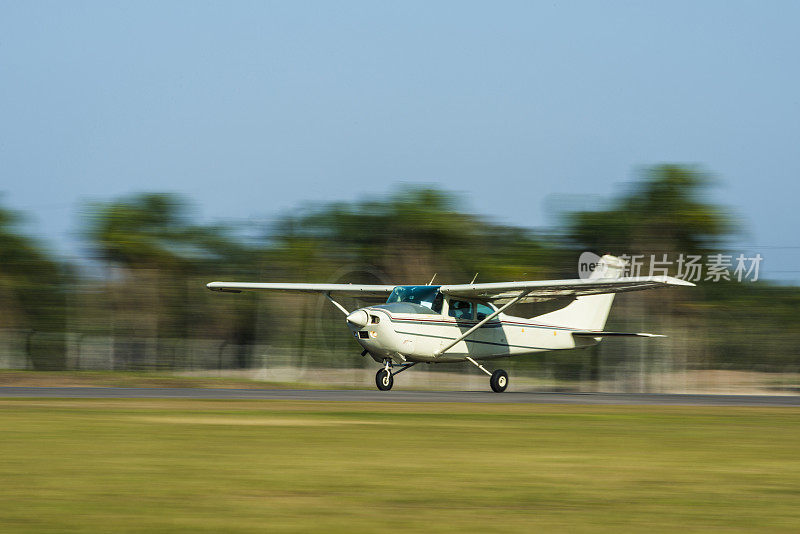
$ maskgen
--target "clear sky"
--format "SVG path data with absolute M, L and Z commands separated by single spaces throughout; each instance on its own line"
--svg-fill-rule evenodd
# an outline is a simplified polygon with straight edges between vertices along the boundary
M 748 228 L 739 248 L 762 251 L 764 271 L 777 278 L 800 280 L 797 196 L 800 192 L 800 2 L 366 2 L 28 2 L 0 0 L 0 185 L 4 205 L 32 213 L 31 231 L 69 253 L 76 253 L 76 212 L 81 200 L 110 198 L 135 191 L 176 191 L 193 198 L 206 219 L 268 218 L 307 202 L 359 199 L 391 192 L 400 182 L 431 184 L 463 193 L 473 211 L 516 225 L 539 226 L 553 222 L 547 215 L 554 195 L 609 196 L 641 166 L 663 162 L 698 164 L 719 178 L 713 199 L 731 205 Z

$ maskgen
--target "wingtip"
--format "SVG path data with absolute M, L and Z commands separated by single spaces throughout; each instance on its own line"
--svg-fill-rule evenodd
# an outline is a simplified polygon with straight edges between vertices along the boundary
M 219 291 L 220 289 L 221 282 L 220 282 L 214 281 L 216 282 L 210 282 L 206 284 L 207 289 L 208 289 L 212 291 Z

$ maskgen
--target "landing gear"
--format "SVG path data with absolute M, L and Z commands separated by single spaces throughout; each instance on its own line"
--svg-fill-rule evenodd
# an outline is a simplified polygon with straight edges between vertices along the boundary
M 493 372 L 490 378 L 490 385 L 492 390 L 497 393 L 500 393 L 505 391 L 508 385 L 508 375 L 506 371 L 501 369 L 498 369 Z
M 399 369 L 395 371 L 392 371 L 393 366 L 391 360 L 384 360 L 384 367 L 377 372 L 376 377 L 376 384 L 379 390 L 384 391 L 392 390 L 393 380 L 394 375 L 398 374 L 416 365 L 419 362 L 404 363 L 399 365 Z
M 479 363 L 470 357 L 466 357 L 466 360 L 476 366 L 488 375 L 490 376 L 490 385 L 492 390 L 497 393 L 503 392 L 507 389 L 508 383 L 508 375 L 506 371 L 499 369 L 491 373 Z
M 378 389 L 382 391 L 387 391 L 392 389 L 393 383 L 393 379 L 392 372 L 385 368 L 379 370 L 376 375 L 376 384 Z

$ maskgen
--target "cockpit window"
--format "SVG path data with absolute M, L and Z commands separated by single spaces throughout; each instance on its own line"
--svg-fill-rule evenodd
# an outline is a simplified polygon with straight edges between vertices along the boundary
M 442 310 L 443 295 L 438 291 L 440 286 L 399 286 L 394 288 L 387 300 L 387 304 L 398 302 L 405 302 L 422 305 L 438 313 Z
M 450 300 L 449 305 L 449 310 L 448 314 L 456 319 L 471 320 L 473 319 L 473 303 L 466 301 L 454 300 Z
M 478 320 L 482 320 L 491 315 L 496 310 L 486 304 L 478 303 L 476 305 L 476 315 Z

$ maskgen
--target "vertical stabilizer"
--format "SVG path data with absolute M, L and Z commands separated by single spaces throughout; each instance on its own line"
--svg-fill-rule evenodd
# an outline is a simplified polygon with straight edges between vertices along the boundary
M 584 296 L 577 297 L 572 303 L 561 309 L 535 317 L 536 320 L 549 325 L 569 327 L 584 330 L 603 330 L 614 299 L 614 293 Z M 622 276 L 626 262 L 616 257 L 609 255 L 604 255 L 599 261 L 595 270 L 589 277 L 589 279 L 603 278 L 608 279 L 616 279 Z

